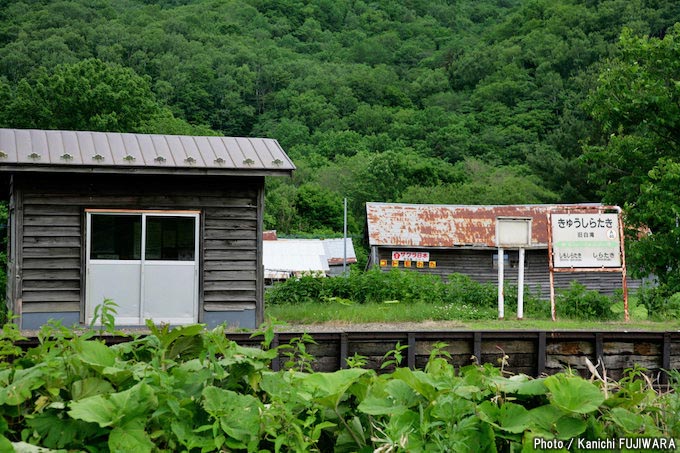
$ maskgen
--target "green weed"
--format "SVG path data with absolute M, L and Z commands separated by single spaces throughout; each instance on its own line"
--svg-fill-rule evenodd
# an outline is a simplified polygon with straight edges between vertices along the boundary
M 347 361 L 351 368 L 331 373 L 310 373 L 313 358 L 305 347 L 314 340 L 306 334 L 287 345 L 267 349 L 242 347 L 226 338 L 223 326 L 207 332 L 201 324 L 176 328 L 148 325 L 152 334 L 109 347 L 98 339 L 96 330 L 76 332 L 53 322 L 40 333 L 40 344 L 23 352 L 4 348 L 3 367 L 0 371 L 0 451 L 37 451 L 37 447 L 66 451 L 120 452 L 185 451 L 384 451 L 528 451 L 535 437 L 551 439 L 645 436 L 677 437 L 680 427 L 675 416 L 680 407 L 677 390 L 680 374 L 672 372 L 668 392 L 656 391 L 642 369 L 631 369 L 618 383 L 599 378 L 588 380 L 569 373 L 533 379 L 523 375 L 510 376 L 490 364 L 453 368 L 444 343 L 435 343 L 424 371 L 402 368 L 406 346 L 398 343 L 385 355 L 381 374 L 360 367 L 367 359 L 358 355 Z M 290 358 L 290 366 L 279 372 L 270 371 L 271 360 L 280 355 Z M 5 346 L 21 338 L 10 324 L 0 340 Z M 262 328 L 268 348 L 271 344 L 272 323 Z

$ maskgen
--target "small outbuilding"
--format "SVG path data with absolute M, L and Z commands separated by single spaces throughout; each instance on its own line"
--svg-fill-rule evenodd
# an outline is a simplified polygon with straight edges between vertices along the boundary
M 263 245 L 263 260 L 265 268 L 265 279 L 269 282 L 284 280 L 293 277 L 299 277 L 305 275 L 324 277 L 330 272 L 322 241 L 318 239 L 279 239 L 277 240 L 264 240 Z
M 222 323 L 251 328 L 263 321 L 264 269 L 262 259 L 264 177 L 291 175 L 295 167 L 276 140 L 264 138 L 208 137 L 119 133 L 0 129 L 0 176 L 9 194 L 7 304 L 23 329 L 35 329 L 51 319 L 61 321 L 64 325 L 87 324 L 93 319 L 95 307 L 108 298 L 116 302 L 118 326 L 141 326 L 146 319 L 177 325 L 200 322 L 212 326 Z
M 323 244 L 329 267 L 329 276 L 340 276 L 345 272 L 349 271 L 349 265 L 357 263 L 357 259 L 353 244 L 352 238 L 344 238 L 324 239 Z
M 279 239 L 274 231 L 265 231 L 263 245 L 263 258 L 265 269 L 265 283 L 270 284 L 276 281 L 281 281 L 293 277 L 299 277 L 303 275 L 309 275 L 321 277 L 342 275 L 344 261 L 346 271 L 348 265 L 357 262 L 351 238 L 341 239 Z
M 505 249 L 499 260 L 496 236 L 499 219 L 522 219 L 530 224 L 530 238 L 525 248 L 524 273 L 524 286 L 546 299 L 550 293 L 550 280 L 548 242 L 548 213 L 566 210 L 577 205 L 508 205 L 486 206 L 464 205 L 427 205 L 384 203 L 367 203 L 367 232 L 370 249 L 369 266 L 378 266 L 386 271 L 392 268 L 405 268 L 436 275 L 446 278 L 453 273 L 464 274 L 479 282 L 498 284 L 498 265 L 503 262 L 504 282 L 515 285 L 518 279 L 519 249 Z M 590 288 L 609 294 L 622 287 L 621 273 L 570 272 L 555 275 L 555 287 L 566 288 L 573 279 Z M 628 280 L 628 288 L 639 286 L 640 282 Z

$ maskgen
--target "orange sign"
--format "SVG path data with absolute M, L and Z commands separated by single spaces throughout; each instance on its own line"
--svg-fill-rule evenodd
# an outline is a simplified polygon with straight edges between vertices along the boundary
M 436 268 L 436 261 L 430 261 L 429 264 L 429 268 Z
M 419 268 L 423 268 L 424 266 L 424 262 L 422 261 L 417 261 L 416 263 L 416 267 Z
M 387 261 L 386 259 L 382 259 L 381 261 L 380 259 L 380 266 L 383 267 L 387 267 L 388 263 L 387 265 Z
M 397 260 L 392 260 L 392 267 L 399 267 L 399 261 Z
M 411 261 L 407 260 L 408 261 L 404 261 L 404 267 L 406 268 L 410 268 L 411 266 Z

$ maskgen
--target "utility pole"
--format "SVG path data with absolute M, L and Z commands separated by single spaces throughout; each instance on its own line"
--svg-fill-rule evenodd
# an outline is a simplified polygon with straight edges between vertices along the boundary
M 343 234 L 343 276 L 346 276 L 346 272 L 347 250 L 347 199 L 345 196 L 344 201 L 344 211 Z

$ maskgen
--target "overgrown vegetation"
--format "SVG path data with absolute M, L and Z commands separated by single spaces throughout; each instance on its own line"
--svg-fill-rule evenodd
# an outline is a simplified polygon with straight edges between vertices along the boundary
M 40 345 L 24 351 L 13 345 L 21 337 L 13 324 L 7 324 L 0 345 L 0 446 L 4 452 L 36 445 L 51 449 L 105 452 L 198 451 L 410 451 L 512 451 L 532 448 L 534 438 L 565 440 L 578 437 L 590 439 L 660 436 L 670 439 L 679 437 L 679 393 L 655 391 L 642 370 L 630 370 L 619 383 L 600 379 L 589 381 L 568 372 L 535 380 L 523 375 L 507 376 L 500 367 L 472 365 L 456 369 L 447 362 L 446 344 L 435 345 L 424 371 L 401 368 L 404 347 L 398 346 L 384 357 L 384 365 L 395 371 L 382 373 L 360 368 L 361 356 L 347 362 L 356 366 L 332 373 L 311 373 L 306 365 L 313 359 L 302 347 L 314 339 L 302 337 L 281 349 L 268 349 L 272 336 L 271 326 L 255 334 L 263 337 L 263 348 L 244 348 L 226 339 L 222 327 L 206 332 L 200 324 L 173 329 L 150 325 L 151 335 L 107 348 L 92 330 L 76 332 L 54 323 L 39 331 Z M 283 371 L 270 371 L 271 360 L 279 354 L 290 357 Z M 678 389 L 678 373 L 671 373 L 672 390 Z
M 656 392 L 641 369 L 630 370 L 619 382 L 598 378 L 591 382 L 569 372 L 533 379 L 523 375 L 508 376 L 501 367 L 471 365 L 455 369 L 447 360 L 446 344 L 435 345 L 423 371 L 401 368 L 405 347 L 399 345 L 384 357 L 383 365 L 394 371 L 379 373 L 361 368 L 362 357 L 348 359 L 351 368 L 331 373 L 312 373 L 307 366 L 313 359 L 303 347 L 314 339 L 302 337 L 281 349 L 269 349 L 274 334 L 271 325 L 254 334 L 263 337 L 262 348 L 245 348 L 227 340 L 222 327 L 206 332 L 201 324 L 172 329 L 148 324 L 152 334 L 107 348 L 92 330 L 74 331 L 57 324 L 46 325 L 39 333 L 39 345 L 23 351 L 14 344 L 21 338 L 15 325 L 7 323 L 0 338 L 0 450 L 5 451 L 30 451 L 32 445 L 60 451 L 120 452 L 183 451 L 365 451 L 400 452 L 532 450 L 535 438 L 567 441 L 578 437 L 591 440 L 645 437 L 679 438 L 680 430 L 676 416 L 680 403 L 680 374 L 671 371 L 670 388 Z M 289 358 L 283 371 L 270 371 L 271 360 L 279 354 Z M 105 320 L 105 329 L 116 329 Z
M 349 311 L 355 303 L 366 307 L 363 322 L 378 321 L 382 312 L 386 322 L 390 321 L 391 314 L 388 306 L 398 304 L 401 315 L 394 314 L 399 321 L 496 319 L 498 315 L 497 305 L 498 293 L 496 285 L 480 283 L 465 275 L 453 274 L 443 281 L 439 276 L 425 274 L 410 270 L 394 269 L 384 272 L 376 267 L 365 272 L 353 270 L 346 278 L 316 278 L 312 276 L 305 276 L 276 284 L 265 292 L 266 304 L 270 307 L 284 305 L 292 310 L 296 304 L 327 305 L 336 306 L 338 311 Z M 562 318 L 586 320 L 623 320 L 623 308 L 622 295 L 618 293 L 611 296 L 601 294 L 573 281 L 569 289 L 558 290 L 556 301 L 557 315 Z M 524 316 L 545 320 L 551 316 L 549 303 L 527 286 L 524 296 Z M 509 286 L 505 290 L 505 304 L 508 318 L 517 308 L 517 288 Z M 632 310 L 640 304 L 637 297 L 631 297 L 629 302 L 633 319 L 647 319 L 647 312 L 642 308 Z M 292 321 L 294 314 L 288 319 L 282 311 L 277 309 L 276 316 Z M 342 314 L 338 313 L 338 320 L 349 320 Z M 659 319 L 671 313 L 657 313 Z M 323 316 L 333 316 L 327 309 Z M 333 320 L 327 318 L 316 320 L 320 322 Z M 314 312 L 305 317 L 314 319 Z M 361 315 L 352 320 L 361 322 Z

